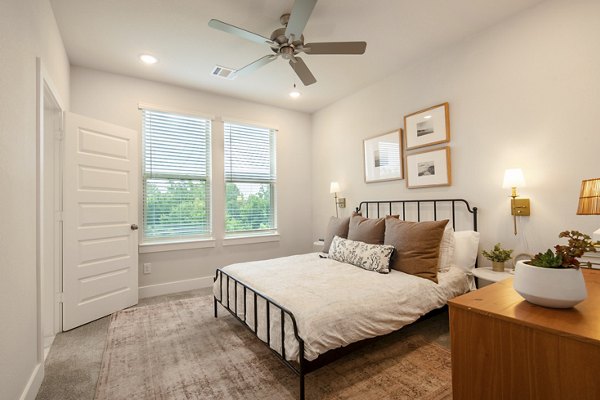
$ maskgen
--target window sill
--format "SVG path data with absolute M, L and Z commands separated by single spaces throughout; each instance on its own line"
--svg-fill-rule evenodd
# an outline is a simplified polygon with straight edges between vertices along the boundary
M 271 242 L 276 242 L 280 240 L 280 236 L 279 233 L 271 233 L 267 234 L 257 235 L 235 236 L 231 236 L 223 238 L 223 246 L 241 245 L 248 244 L 262 243 Z
M 186 250 L 208 248 L 215 248 L 215 240 L 212 238 L 208 238 L 206 239 L 200 239 L 194 240 L 184 241 L 149 243 L 141 243 L 138 247 L 138 251 L 140 254 L 147 253 L 164 252 L 169 251 Z

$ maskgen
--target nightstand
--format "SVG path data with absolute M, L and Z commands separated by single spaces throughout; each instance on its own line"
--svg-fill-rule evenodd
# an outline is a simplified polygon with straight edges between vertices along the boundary
M 594 269 L 600 269 L 600 248 L 599 250 L 598 248 L 596 252 L 590 252 L 586 253 L 579 259 L 580 263 L 590 262 L 591 264 L 591 268 Z
M 505 268 L 505 271 L 501 272 L 493 271 L 492 267 L 478 267 L 480 268 L 475 268 L 471 271 L 476 279 L 477 277 L 477 287 L 479 287 L 479 280 L 481 280 L 492 283 L 498 282 L 503 280 L 514 276 L 514 270 Z
M 322 252 L 323 250 L 324 245 L 324 241 L 322 240 L 318 240 L 314 242 L 313 243 L 313 251 L 316 252 Z
M 513 279 L 504 280 L 455 298 L 448 301 L 451 344 L 452 384 L 453 400 L 464 400 L 540 399 L 549 400 L 578 399 L 597 399 L 600 392 L 600 381 L 597 376 L 600 368 L 600 270 L 582 269 L 589 297 L 571 309 L 553 309 L 534 305 L 524 300 L 513 288 Z

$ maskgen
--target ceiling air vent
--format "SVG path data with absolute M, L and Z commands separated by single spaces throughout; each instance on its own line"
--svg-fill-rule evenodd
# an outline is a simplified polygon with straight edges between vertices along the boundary
M 211 73 L 214 76 L 230 80 L 235 78 L 235 71 L 236 70 L 225 67 L 217 65 L 218 66 L 215 66 Z

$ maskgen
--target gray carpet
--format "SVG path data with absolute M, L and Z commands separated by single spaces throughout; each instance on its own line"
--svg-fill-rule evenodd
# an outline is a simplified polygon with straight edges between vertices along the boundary
M 106 346 L 107 334 L 110 316 L 92 322 L 67 332 L 60 333 L 56 337 L 45 362 L 45 376 L 36 400 L 93 400 L 96 388 L 104 350 Z M 188 298 L 212 293 L 211 288 L 141 299 L 137 307 Z
M 80 400 L 93 399 L 99 374 L 104 349 L 106 345 L 109 318 L 104 318 L 81 327 L 58 335 L 46 361 L 46 369 L 45 378 L 37 399 L 62 399 L 66 400 L 75 399 Z M 399 338 L 417 335 L 427 342 L 434 342 L 447 348 L 449 344 L 447 314 L 443 313 L 435 317 L 405 329 L 397 334 Z M 183 299 L 206 294 L 208 290 L 195 291 L 174 295 L 162 296 L 142 301 L 139 306 Z M 272 357 L 269 353 L 268 361 Z M 225 315 L 222 310 L 221 316 Z

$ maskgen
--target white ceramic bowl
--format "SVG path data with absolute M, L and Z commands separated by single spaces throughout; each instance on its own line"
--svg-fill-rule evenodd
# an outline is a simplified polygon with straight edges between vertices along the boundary
M 587 292 L 584 278 L 581 269 L 569 269 L 543 268 L 529 265 L 524 261 L 518 261 L 515 267 L 515 276 L 513 284 L 515 290 L 530 303 L 547 307 L 556 308 L 569 308 L 574 306 L 587 298 Z

